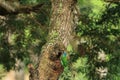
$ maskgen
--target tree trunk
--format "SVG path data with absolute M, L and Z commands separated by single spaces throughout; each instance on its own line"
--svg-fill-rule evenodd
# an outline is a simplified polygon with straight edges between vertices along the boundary
M 60 58 L 63 52 L 66 51 L 66 48 L 70 43 L 74 36 L 73 37 L 75 27 L 74 22 L 74 11 L 76 3 L 76 0 L 51 0 L 52 6 L 52 12 L 51 19 L 50 28 L 48 36 L 48 40 L 46 44 L 43 46 L 40 57 L 39 58 L 39 65 L 37 69 L 36 70 L 36 71 L 31 72 L 30 79 L 31 80 L 58 80 L 58 79 L 60 75 L 63 71 L 63 68 L 60 62 Z

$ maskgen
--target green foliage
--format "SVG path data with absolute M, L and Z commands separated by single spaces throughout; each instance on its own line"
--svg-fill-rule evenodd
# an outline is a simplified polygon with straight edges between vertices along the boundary
M 87 73 L 88 71 L 87 58 L 78 58 L 76 61 L 69 65 L 69 67 L 65 67 L 64 71 L 60 77 L 59 80 L 88 80 Z
M 7 70 L 11 69 L 11 67 L 12 69 L 15 63 L 15 59 L 17 58 L 23 60 L 21 61 L 25 61 L 26 64 L 30 62 L 33 62 L 32 59 L 27 59 L 26 61 L 26 58 L 30 58 L 30 55 L 36 54 L 34 55 L 39 55 L 41 50 L 42 45 L 46 42 L 47 30 L 48 27 L 44 27 L 47 26 L 49 24 L 45 24 L 40 25 L 41 23 L 35 18 L 36 16 L 36 14 L 32 13 L 27 15 L 23 14 L 20 14 L 15 17 L 16 16 L 8 16 L 9 19 L 7 20 L 6 21 L 5 25 L 1 25 L 0 30 L 0 63 L 2 63 Z M 44 26 L 43 28 L 42 25 L 44 25 Z M 9 27 L 9 28 L 7 27 L 8 25 Z M 37 63 L 36 61 L 35 64 Z M 38 15 L 37 17 L 39 17 Z M 47 23 L 47 19 L 46 22 Z
M 71 46 L 70 43 L 67 47 L 67 51 L 69 52 L 73 52 L 72 44 Z
M 118 67 L 119 65 L 119 57 L 117 56 L 120 56 L 119 49 L 119 45 L 118 45 L 120 42 L 119 43 L 120 28 L 117 26 L 120 25 L 119 20 L 119 12 L 118 8 L 119 4 L 117 5 L 111 4 L 110 8 L 106 8 L 105 4 L 103 7 L 102 5 L 102 7 L 100 5 L 103 3 L 100 3 L 98 4 L 101 7 L 92 7 L 91 8 L 90 10 L 93 11 L 88 15 L 92 15 L 93 16 L 88 16 L 89 20 L 89 22 L 88 24 L 84 24 L 84 22 L 79 22 L 79 25 L 77 29 L 76 28 L 77 34 L 78 34 L 86 40 L 86 50 L 89 49 L 89 51 L 86 51 L 86 54 L 88 54 L 89 58 L 88 57 L 89 61 L 88 64 L 90 65 L 89 68 L 89 76 L 91 80 L 96 80 L 95 75 L 95 68 L 98 67 L 102 66 L 110 68 L 109 69 L 107 79 L 108 80 L 117 80 L 117 79 L 119 76 L 119 72 L 118 72 L 120 68 Z M 97 62 L 97 58 L 98 52 L 100 49 L 104 50 L 106 54 L 106 60 L 105 64 Z M 96 3 L 91 5 L 93 6 L 97 6 L 96 5 Z M 95 0 L 92 0 L 93 3 L 94 3 Z M 118 59 L 118 61 L 115 60 Z M 97 1 L 99 2 L 99 0 Z M 85 38 L 86 37 L 88 38 Z

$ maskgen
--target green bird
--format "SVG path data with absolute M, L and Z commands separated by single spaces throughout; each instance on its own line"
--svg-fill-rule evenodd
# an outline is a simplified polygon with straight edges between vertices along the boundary
M 67 57 L 67 53 L 66 52 L 62 52 L 64 53 L 61 55 L 61 63 L 64 68 L 67 67 L 68 63 Z

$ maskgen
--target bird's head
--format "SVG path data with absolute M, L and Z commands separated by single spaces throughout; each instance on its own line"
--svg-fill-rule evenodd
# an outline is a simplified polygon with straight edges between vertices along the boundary
M 67 53 L 65 52 L 63 52 L 63 56 L 67 56 Z

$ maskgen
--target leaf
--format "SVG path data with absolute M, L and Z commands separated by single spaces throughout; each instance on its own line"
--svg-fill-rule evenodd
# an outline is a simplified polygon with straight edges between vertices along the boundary
M 71 44 L 70 43 L 67 47 L 67 51 L 69 52 L 73 52 L 73 49 Z

